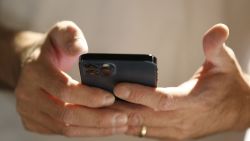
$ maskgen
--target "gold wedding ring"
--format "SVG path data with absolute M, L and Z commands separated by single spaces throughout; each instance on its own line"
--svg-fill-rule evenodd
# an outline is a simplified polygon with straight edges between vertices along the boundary
M 145 137 L 147 133 L 147 127 L 144 125 L 143 125 L 140 132 L 139 137 Z

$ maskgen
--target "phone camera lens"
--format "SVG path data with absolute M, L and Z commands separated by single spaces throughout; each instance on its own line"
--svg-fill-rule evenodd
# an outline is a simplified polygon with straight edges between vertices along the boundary
M 115 66 L 112 64 L 103 64 L 100 70 L 102 75 L 105 76 L 112 76 L 114 74 L 115 70 Z
M 87 64 L 85 65 L 86 71 L 85 72 L 90 75 L 95 76 L 97 76 L 99 72 L 98 73 L 98 69 L 97 66 L 91 64 Z

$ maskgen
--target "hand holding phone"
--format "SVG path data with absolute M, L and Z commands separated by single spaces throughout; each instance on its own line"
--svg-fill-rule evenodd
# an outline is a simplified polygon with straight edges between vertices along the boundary
M 113 93 L 113 89 L 116 84 L 120 82 L 138 83 L 144 85 L 153 87 L 157 87 L 157 60 L 155 56 L 144 54 L 109 54 L 87 53 L 89 54 L 84 54 L 80 56 L 79 65 L 82 83 L 87 85 L 101 88 Z

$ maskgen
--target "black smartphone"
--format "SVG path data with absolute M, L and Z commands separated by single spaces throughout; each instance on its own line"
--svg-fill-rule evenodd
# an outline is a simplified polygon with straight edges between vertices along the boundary
M 120 82 L 136 83 L 148 86 L 155 87 L 157 86 L 157 59 L 155 56 L 147 54 L 113 54 L 91 53 L 87 53 L 89 54 L 84 54 L 80 56 L 79 65 L 82 83 L 87 85 L 101 88 L 113 93 L 113 89 L 116 84 Z

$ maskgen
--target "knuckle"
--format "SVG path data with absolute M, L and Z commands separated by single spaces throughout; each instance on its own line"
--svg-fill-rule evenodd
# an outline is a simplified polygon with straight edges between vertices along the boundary
M 67 106 L 64 106 L 64 108 L 62 110 L 58 111 L 58 116 L 59 120 L 63 122 L 64 123 L 68 124 L 72 123 L 72 120 L 74 116 L 73 113 L 73 109 L 71 109 Z
M 167 110 L 173 110 L 174 106 L 173 108 L 174 102 L 175 101 L 173 97 L 165 95 L 161 94 L 163 95 L 160 95 L 158 105 L 157 107 L 159 108 L 156 110 L 164 110 L 162 111 Z
M 68 126 L 64 126 L 62 129 L 62 135 L 68 137 L 74 137 L 76 135 L 76 131 L 75 130 L 74 131 L 72 127 Z
M 99 128 L 107 126 L 107 123 L 110 123 L 107 121 L 111 119 L 109 118 L 104 117 L 106 116 L 102 116 L 102 117 L 97 119 L 96 123 L 96 127 Z
M 144 119 L 142 115 L 138 113 L 133 112 L 129 114 L 128 120 L 128 124 L 132 126 L 139 126 L 143 125 Z
M 65 102 L 70 102 L 71 101 L 71 97 L 70 94 L 72 90 L 72 88 L 66 84 L 67 82 L 62 81 L 58 86 L 57 90 L 57 94 L 55 94 L 59 97 L 58 98 Z

